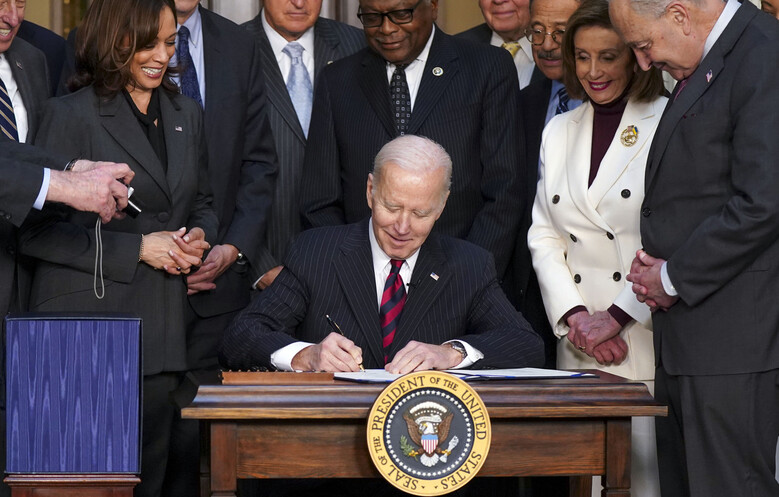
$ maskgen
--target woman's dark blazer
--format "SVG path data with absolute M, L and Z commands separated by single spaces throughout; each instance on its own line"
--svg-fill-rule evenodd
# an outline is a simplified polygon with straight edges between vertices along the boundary
M 144 375 L 185 369 L 186 349 L 184 318 L 187 304 L 185 279 L 138 262 L 142 234 L 196 227 L 204 228 L 207 240 L 215 240 L 218 220 L 211 206 L 211 196 L 207 180 L 207 159 L 200 107 L 189 99 L 160 90 L 160 104 L 168 161 L 166 172 L 142 130 L 128 103 L 122 95 L 106 100 L 98 97 L 91 86 L 73 94 L 48 101 L 42 124 L 36 137 L 36 144 L 63 156 L 127 163 L 136 174 L 131 184 L 135 189 L 134 197 L 143 203 L 143 211 L 138 217 L 112 221 L 101 228 L 103 251 L 102 266 L 106 297 L 98 300 L 93 289 L 96 243 L 96 214 L 78 212 L 65 206 L 46 207 L 41 213 L 31 216 L 21 229 L 19 250 L 38 259 L 31 290 L 30 307 L 32 311 L 81 312 L 122 312 L 140 316 L 143 322 Z

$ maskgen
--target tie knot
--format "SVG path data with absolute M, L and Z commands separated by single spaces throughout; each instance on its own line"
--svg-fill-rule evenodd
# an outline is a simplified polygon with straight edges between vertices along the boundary
M 401 259 L 391 259 L 390 261 L 392 268 L 392 270 L 397 271 L 401 268 L 402 265 L 405 261 Z
M 566 102 L 569 100 L 569 97 L 566 89 L 563 85 L 557 92 L 558 99 L 561 101 Z
M 516 55 L 519 50 L 520 47 L 519 42 L 515 41 L 511 41 L 509 42 L 505 42 L 501 44 L 502 48 L 506 49 L 511 55 L 513 57 Z
M 180 26 L 178 31 L 179 41 L 185 43 L 187 43 L 190 37 L 190 33 L 189 29 L 185 26 Z
M 297 42 L 290 42 L 284 47 L 282 51 L 294 60 L 301 57 L 304 50 L 303 46 Z

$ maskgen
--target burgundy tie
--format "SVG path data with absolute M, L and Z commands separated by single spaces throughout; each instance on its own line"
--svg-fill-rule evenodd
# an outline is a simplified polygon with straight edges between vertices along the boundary
M 674 103 L 676 100 L 687 85 L 689 77 L 681 80 L 677 83 L 678 88 L 673 98 Z
M 388 351 L 393 341 L 403 307 L 406 300 L 406 295 L 405 286 L 399 272 L 404 261 L 393 259 L 390 262 L 392 266 L 386 281 L 382 295 L 380 309 L 380 320 L 382 329 L 384 356 L 385 365 L 388 361 Z

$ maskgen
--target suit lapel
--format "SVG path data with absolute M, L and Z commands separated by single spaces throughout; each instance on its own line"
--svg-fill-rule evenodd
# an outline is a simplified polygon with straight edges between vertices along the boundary
M 37 128 L 38 108 L 38 103 L 34 97 L 32 88 L 29 82 L 27 71 L 24 62 L 13 49 L 13 43 L 6 53 L 6 56 L 10 65 L 12 74 L 16 84 L 21 94 L 25 109 L 27 114 L 28 130 L 28 139 Z
M 649 137 L 653 135 L 654 127 L 651 120 L 659 111 L 653 102 L 646 103 L 636 102 L 631 98 L 628 102 L 614 137 L 605 155 L 602 160 L 597 174 L 587 193 L 589 204 L 596 209 L 603 198 L 635 158 L 643 149 Z M 637 131 L 636 142 L 630 146 L 626 146 L 621 134 L 631 126 Z
M 404 306 L 400 322 L 389 354 L 391 358 L 405 344 L 417 335 L 417 329 L 424 316 L 446 286 L 451 278 L 451 272 L 447 270 L 446 259 L 440 246 L 439 238 L 432 233 L 421 248 L 413 273 L 407 300 Z M 434 273 L 438 278 L 432 277 Z
M 364 336 L 370 352 L 374 357 L 377 364 L 384 364 L 384 358 L 381 331 L 378 312 L 378 307 L 370 244 L 367 231 L 371 227 L 367 220 L 354 226 L 352 231 L 341 248 L 341 253 L 333 260 L 334 267 L 341 289 L 350 308 Z
M 724 67 L 724 58 L 732 49 L 758 10 L 748 2 L 743 2 L 719 38 L 694 72 L 688 79 L 686 86 L 678 95 L 675 101 L 669 100 L 667 109 L 662 118 L 653 141 L 647 165 L 646 182 L 646 192 L 650 189 L 668 144 L 679 122 L 715 81 Z
M 264 79 L 268 93 L 268 102 L 275 107 L 294 135 L 305 145 L 306 139 L 285 84 L 275 55 L 262 25 L 259 15 L 255 20 L 255 32 L 257 37 Z M 315 58 L 317 57 L 316 50 L 316 40 L 315 43 Z
M 367 100 L 373 109 L 375 113 L 391 137 L 395 137 L 397 132 L 392 115 L 386 64 L 384 60 L 369 49 L 365 49 L 361 67 L 362 73 L 359 78 L 359 84 Z M 412 124 L 414 119 L 412 114 Z
M 408 134 L 415 134 L 438 103 L 444 94 L 459 70 L 456 51 L 452 47 L 448 36 L 436 27 L 435 32 L 416 98 L 409 126 Z
M 567 117 L 567 156 L 566 163 L 568 188 L 571 194 L 572 199 L 578 210 L 594 224 L 606 228 L 603 221 L 590 202 L 588 195 L 588 184 L 590 165 L 594 111 L 591 103 L 586 103 L 569 113 L 563 115 Z
M 175 191 L 178 184 L 182 178 L 184 172 L 190 165 L 185 163 L 193 157 L 197 157 L 197 151 L 187 150 L 187 136 L 192 133 L 196 134 L 197 130 L 187 130 L 187 125 L 179 108 L 166 93 L 162 92 L 160 98 L 161 116 L 168 160 L 166 177 L 171 193 Z
M 220 47 L 222 43 L 220 41 L 221 35 L 209 16 L 206 10 L 200 7 L 203 39 L 203 47 L 205 74 L 205 86 L 206 90 L 205 101 L 205 125 L 207 137 L 212 132 L 211 128 L 221 122 L 217 117 L 221 111 L 220 107 L 219 96 L 225 94 L 227 90 L 228 78 L 224 77 L 229 68 L 223 67 Z
M 162 165 L 151 146 L 148 140 L 143 134 L 136 118 L 121 94 L 108 101 L 100 100 L 99 105 L 100 119 L 103 126 L 106 130 L 128 154 L 134 158 L 137 162 L 150 176 L 167 196 L 168 200 L 172 202 L 171 195 Z
M 340 43 L 340 40 L 327 23 L 318 20 L 314 27 L 314 40 L 315 78 L 314 85 L 316 84 L 316 80 L 323 69 L 335 60 L 337 55 L 337 48 Z

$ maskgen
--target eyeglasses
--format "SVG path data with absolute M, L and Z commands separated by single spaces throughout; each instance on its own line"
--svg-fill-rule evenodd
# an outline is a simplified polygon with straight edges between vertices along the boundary
M 555 43 L 561 44 L 565 33 L 565 29 L 560 29 L 550 32 L 537 28 L 532 29 L 528 28 L 525 33 L 526 37 L 531 43 L 533 45 L 539 46 L 543 44 L 547 35 L 550 36 Z
M 359 12 L 356 14 L 365 28 L 370 28 L 382 26 L 385 16 L 393 23 L 397 25 L 412 23 L 413 19 L 413 13 L 423 0 L 419 0 L 412 8 L 395 10 L 393 11 L 378 13 L 367 13 Z

